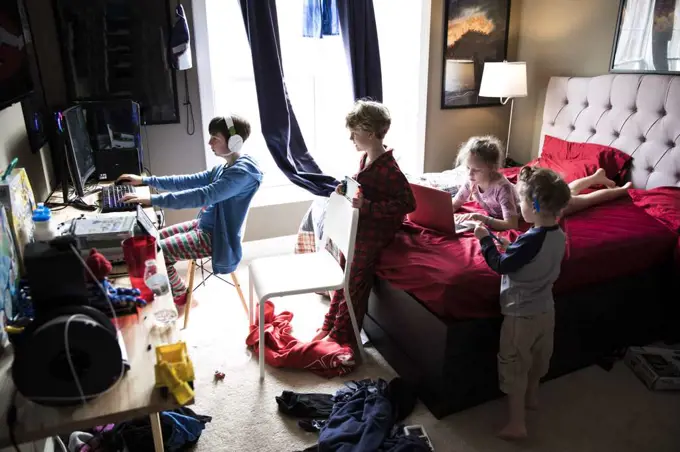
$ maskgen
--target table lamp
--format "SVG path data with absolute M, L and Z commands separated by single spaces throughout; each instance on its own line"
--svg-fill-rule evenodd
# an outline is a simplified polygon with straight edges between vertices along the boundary
M 514 103 L 514 97 L 527 97 L 527 89 L 526 66 L 526 62 L 486 62 L 484 66 L 481 83 L 478 95 L 482 97 L 498 97 L 504 106 L 509 100 L 511 104 L 508 128 L 508 135 L 506 143 L 506 161 L 508 156 Z

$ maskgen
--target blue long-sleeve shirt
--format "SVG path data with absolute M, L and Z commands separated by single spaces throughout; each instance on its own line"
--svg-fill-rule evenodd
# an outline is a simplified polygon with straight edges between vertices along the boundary
M 509 246 L 504 254 L 499 252 L 490 236 L 484 237 L 480 242 L 485 260 L 491 269 L 501 275 L 501 293 L 500 298 L 502 315 L 520 316 L 531 315 L 554 311 L 554 303 L 552 291 L 554 283 L 559 275 L 566 245 L 566 238 L 564 233 L 557 224 L 552 227 L 535 227 L 530 229 Z
M 242 155 L 230 166 L 220 165 L 208 170 L 190 175 L 155 177 L 147 177 L 142 180 L 150 186 L 164 191 L 166 193 L 151 195 L 151 205 L 173 209 L 196 208 L 206 207 L 199 217 L 199 228 L 211 235 L 213 268 L 216 273 L 230 273 L 235 270 L 242 257 L 241 242 L 241 228 L 245 219 L 252 198 L 260 186 L 263 175 L 256 161 L 248 155 Z

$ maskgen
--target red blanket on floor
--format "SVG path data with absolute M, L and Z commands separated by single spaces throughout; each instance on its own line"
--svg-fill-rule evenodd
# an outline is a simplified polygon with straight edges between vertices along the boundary
M 271 366 L 303 369 L 307 369 L 318 375 L 329 378 L 344 375 L 352 371 L 355 365 L 353 349 L 348 346 L 342 346 L 329 340 L 324 340 L 302 343 L 292 335 L 292 329 L 291 322 L 294 314 L 286 310 L 278 314 L 274 314 L 274 304 L 270 301 L 265 301 L 265 362 Z M 257 321 L 251 328 L 246 340 L 246 344 L 253 347 L 255 352 L 259 354 L 259 325 Z

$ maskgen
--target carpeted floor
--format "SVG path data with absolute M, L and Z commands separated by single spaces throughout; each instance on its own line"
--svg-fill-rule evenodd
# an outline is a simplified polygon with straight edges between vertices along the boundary
M 425 426 L 438 452 L 536 451 L 555 452 L 638 452 L 680 452 L 680 393 L 650 393 L 622 363 L 617 363 L 610 373 L 598 367 L 591 367 L 543 385 L 541 410 L 529 416 L 530 439 L 522 443 L 507 443 L 494 437 L 504 417 L 504 400 L 496 400 L 437 421 L 420 403 L 408 421 Z M 301 392 L 333 392 L 343 384 L 341 379 L 326 380 L 307 372 L 269 368 L 264 383 L 259 382 L 257 357 L 248 357 L 244 344 L 248 328 L 246 315 L 234 289 L 213 278 L 196 291 L 198 305 L 192 310 L 189 328 L 181 333 L 188 344 L 197 375 L 195 411 L 213 417 L 195 448 L 197 452 L 297 451 L 315 443 L 315 435 L 301 431 L 293 420 L 279 416 L 274 398 L 286 389 Z M 288 309 L 295 313 L 293 323 L 295 335 L 301 339 L 309 339 L 320 325 L 328 303 L 315 294 L 274 300 L 277 310 Z M 347 379 L 392 378 L 396 374 L 375 349 L 368 349 L 368 361 Z M 243 288 L 247 291 L 246 260 L 239 275 Z M 222 382 L 213 382 L 214 370 L 222 370 L 227 376 Z M 256 247 L 250 256 L 262 253 Z

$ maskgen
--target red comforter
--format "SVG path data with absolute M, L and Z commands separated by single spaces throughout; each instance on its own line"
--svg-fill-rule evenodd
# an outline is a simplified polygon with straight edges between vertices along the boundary
M 459 319 L 492 317 L 500 314 L 498 300 L 500 276 L 488 268 L 480 251 L 479 243 L 470 231 L 456 237 L 447 236 L 407 223 L 391 245 L 384 251 L 378 266 L 377 275 L 399 289 L 407 291 L 422 302 L 434 313 L 442 317 Z M 666 220 L 669 211 L 639 207 L 644 204 L 645 191 L 636 190 L 636 204 L 628 197 L 587 210 L 563 219 L 561 225 L 567 236 L 567 248 L 560 277 L 556 283 L 555 292 L 559 293 L 585 285 L 637 273 L 678 256 L 680 244 L 677 231 L 669 227 Z M 520 231 L 509 231 L 502 234 L 514 240 Z M 680 200 L 680 189 L 670 194 L 674 202 Z M 680 215 L 680 210 L 671 214 Z

